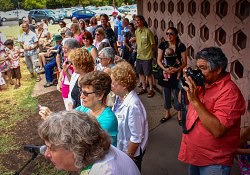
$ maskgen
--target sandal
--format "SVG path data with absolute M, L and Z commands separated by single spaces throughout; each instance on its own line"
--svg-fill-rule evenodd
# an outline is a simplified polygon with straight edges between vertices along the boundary
M 141 89 L 138 93 L 137 91 L 137 95 L 141 95 L 147 93 L 147 90 L 145 89 Z
M 172 117 L 170 116 L 168 117 L 163 117 L 160 121 L 160 123 L 164 123 L 170 119 Z
M 41 77 L 39 76 L 37 77 L 36 78 L 36 82 L 40 82 L 41 81 Z

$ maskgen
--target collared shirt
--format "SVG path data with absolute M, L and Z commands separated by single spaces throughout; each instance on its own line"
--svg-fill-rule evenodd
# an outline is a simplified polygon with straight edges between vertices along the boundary
M 153 52 L 152 45 L 156 44 L 155 43 L 155 40 L 153 34 L 149 28 L 144 27 L 141 29 L 142 28 L 137 28 L 135 32 L 136 37 L 137 51 L 137 59 L 144 60 L 149 60 L 153 58 Z
M 134 175 L 139 175 L 141 174 L 138 169 L 133 160 L 124 153 L 113 146 L 110 146 L 108 153 L 105 155 L 103 159 L 98 161 L 95 163 L 94 164 L 90 170 L 89 175 Z
M 144 106 L 141 101 L 137 95 L 135 91 L 131 91 L 125 98 L 123 102 L 117 97 L 116 98 L 115 103 L 113 107 L 113 110 L 117 118 L 118 122 L 117 148 L 125 152 L 129 151 L 128 150 L 128 146 L 130 142 L 139 143 L 139 147 L 138 147 L 134 156 L 136 157 L 136 156 L 140 155 L 140 148 L 144 151 L 147 143 L 148 137 L 148 123 L 146 113 Z
M 21 42 L 28 47 L 32 46 L 30 47 L 33 47 L 34 46 L 37 41 L 38 43 L 38 39 L 36 34 L 30 30 L 29 31 L 27 35 L 25 32 L 22 33 L 20 41 Z M 29 56 L 37 54 L 37 50 L 35 47 L 34 49 L 26 51 L 24 51 L 24 54 L 25 56 Z
M 245 101 L 239 89 L 233 81 L 232 81 L 229 72 L 225 77 L 218 81 L 212 84 L 204 90 L 199 92 L 199 97 L 207 110 L 208 110 L 219 120 L 221 124 L 227 128 L 226 132 L 223 136 L 219 138 L 215 138 L 207 129 L 205 129 L 198 117 L 198 115 L 191 103 L 188 107 L 187 119 L 186 124 L 188 130 L 192 125 L 197 118 L 197 122 L 193 129 L 190 133 L 182 135 L 182 141 L 180 149 L 178 158 L 179 160 L 193 165 L 200 166 L 205 166 L 217 164 L 219 165 L 230 166 L 233 164 L 234 154 L 239 145 L 240 133 L 240 120 L 245 111 Z

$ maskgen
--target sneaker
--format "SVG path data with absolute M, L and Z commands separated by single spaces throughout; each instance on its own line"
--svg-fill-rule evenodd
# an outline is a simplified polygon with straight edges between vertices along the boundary
M 43 69 L 39 69 L 37 73 L 40 74 L 44 74 L 45 72 L 46 71 L 42 68 Z
M 137 95 L 141 95 L 147 93 L 147 90 L 145 89 L 141 89 L 138 93 L 137 91 Z
M 155 94 L 156 93 L 152 90 L 150 90 L 147 96 L 148 98 L 152 98 Z
M 49 87 L 53 85 L 53 82 L 48 82 L 43 86 L 46 87 L 44 88 Z

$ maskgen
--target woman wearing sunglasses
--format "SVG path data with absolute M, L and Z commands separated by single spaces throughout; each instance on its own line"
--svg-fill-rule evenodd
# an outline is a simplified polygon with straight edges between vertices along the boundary
M 159 46 L 158 51 L 157 64 L 161 67 L 164 72 L 170 75 L 170 77 L 166 80 L 163 75 L 159 77 L 158 82 L 159 85 L 163 86 L 164 102 L 164 107 L 166 111 L 165 117 L 162 118 L 160 122 L 163 123 L 167 121 L 167 120 L 171 118 L 170 111 L 171 107 L 171 97 L 173 93 L 174 101 L 174 109 L 178 111 L 178 121 L 180 126 L 181 124 L 181 116 L 180 109 L 181 107 L 179 102 L 178 101 L 178 95 L 179 91 L 178 86 L 178 81 L 177 76 L 178 72 L 182 72 L 183 68 L 186 67 L 187 63 L 187 59 L 186 46 L 182 43 L 181 42 L 178 36 L 178 31 L 177 29 L 173 27 L 169 27 L 166 31 L 165 36 L 167 41 L 163 41 Z M 171 65 L 167 63 L 171 61 L 167 59 L 168 54 L 164 52 L 168 49 L 168 48 L 173 49 L 175 54 L 178 61 L 178 63 Z
M 108 39 L 106 37 L 105 31 L 101 28 L 97 28 L 95 31 L 95 37 L 93 45 L 97 48 L 97 50 L 99 50 L 98 47 L 99 49 L 100 44 L 105 42 L 106 44 L 107 42 L 109 46 L 110 44 L 110 43 Z
M 83 45 L 85 45 L 81 48 L 87 49 L 90 54 L 95 61 L 95 63 L 98 58 L 97 48 L 93 45 L 93 39 L 92 35 L 89 31 L 85 31 L 82 36 L 83 41 Z
M 100 125 L 102 129 L 108 133 L 112 140 L 112 144 L 113 146 L 117 146 L 118 123 L 115 115 L 111 108 L 106 106 L 106 100 L 107 96 L 111 90 L 111 80 L 110 76 L 106 73 L 101 71 L 94 71 L 86 74 L 80 79 L 78 83 L 79 87 L 79 91 L 80 97 L 82 101 L 82 105 L 74 109 L 81 112 L 87 113 L 92 116 L 94 116 Z M 44 106 L 40 106 L 39 114 L 40 114 L 42 119 L 45 120 L 49 118 L 52 113 L 49 108 Z
M 118 125 L 116 116 L 115 115 L 111 108 L 106 106 L 106 99 L 111 90 L 111 80 L 110 76 L 106 73 L 101 71 L 94 71 L 84 75 L 84 77 L 79 80 L 79 84 L 80 96 L 83 105 L 75 109 L 75 110 L 87 113 L 95 117 L 99 123 L 102 128 L 103 129 L 107 132 L 112 139 L 112 145 L 116 146 L 117 144 Z

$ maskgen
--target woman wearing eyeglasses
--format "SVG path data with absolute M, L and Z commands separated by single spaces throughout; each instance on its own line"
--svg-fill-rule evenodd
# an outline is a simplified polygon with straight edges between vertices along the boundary
M 111 109 L 111 108 L 106 106 L 106 100 L 107 96 L 111 90 L 111 80 L 110 76 L 106 73 L 101 71 L 94 71 L 84 75 L 84 77 L 79 80 L 79 88 L 81 96 L 80 97 L 82 101 L 83 105 L 76 108 L 75 110 L 87 113 L 95 117 L 99 123 L 102 128 L 103 129 L 107 132 L 112 139 L 112 145 L 116 146 L 117 144 L 117 138 L 118 128 L 117 119 L 114 113 Z
M 173 93 L 174 101 L 174 109 L 178 111 L 178 121 L 180 126 L 181 124 L 181 116 L 180 109 L 181 107 L 179 102 L 178 101 L 178 95 L 179 91 L 178 86 L 178 81 L 177 76 L 178 72 L 182 71 L 184 67 L 186 67 L 187 63 L 187 59 L 186 46 L 182 43 L 181 42 L 178 36 L 178 31 L 177 29 L 173 27 L 169 27 L 166 31 L 165 35 L 166 41 L 164 41 L 159 45 L 158 52 L 157 62 L 164 72 L 170 75 L 171 76 L 167 79 L 164 78 L 163 75 L 158 80 L 158 84 L 162 86 L 163 86 L 164 102 L 164 107 L 166 111 L 165 117 L 162 118 L 160 122 L 163 123 L 167 121 L 167 120 L 171 118 L 170 111 L 171 107 L 171 97 Z M 168 54 L 164 52 L 168 49 L 167 48 L 173 49 L 179 64 L 169 64 L 171 61 L 167 59 Z M 177 66 L 174 65 L 179 65 Z
M 78 111 L 87 113 L 95 117 L 98 122 L 103 130 L 105 130 L 111 138 L 112 140 L 112 145 L 115 146 L 117 145 L 117 141 L 118 127 L 117 119 L 114 113 L 111 109 L 111 108 L 106 106 L 106 100 L 107 96 L 111 90 L 111 80 L 110 76 L 106 73 L 101 71 L 95 71 L 87 73 L 78 81 L 79 91 L 80 97 L 82 101 L 82 105 L 74 109 Z M 40 117 L 44 120 L 48 119 L 52 113 L 48 107 L 42 106 L 41 106 L 38 114 L 42 116 Z
M 96 48 L 93 44 L 93 38 L 91 33 L 87 31 L 86 31 L 82 34 L 83 44 L 84 46 L 81 48 L 87 49 L 90 54 L 95 61 L 95 64 L 98 57 L 97 49 Z

